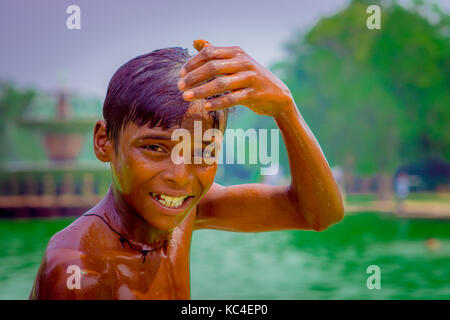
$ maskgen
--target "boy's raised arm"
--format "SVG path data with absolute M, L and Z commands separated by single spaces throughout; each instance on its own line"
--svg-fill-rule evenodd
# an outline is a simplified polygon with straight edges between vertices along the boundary
M 199 203 L 197 215 L 197 228 L 207 228 L 249 232 L 289 229 L 323 230 L 343 218 L 343 205 L 340 193 L 327 162 L 316 139 L 298 111 L 289 90 L 282 81 L 250 57 L 240 47 L 216 47 L 209 45 L 203 47 L 199 53 L 188 61 L 180 73 L 179 89 L 184 91 L 183 98 L 188 101 L 212 96 L 229 91 L 230 92 L 206 102 L 205 109 L 210 110 L 224 109 L 236 105 L 244 105 L 258 114 L 273 117 L 280 129 L 287 148 L 292 180 L 288 187 L 280 187 L 258 184 L 251 184 L 223 187 L 215 184 Z M 205 84 L 199 84 L 217 75 L 223 75 Z

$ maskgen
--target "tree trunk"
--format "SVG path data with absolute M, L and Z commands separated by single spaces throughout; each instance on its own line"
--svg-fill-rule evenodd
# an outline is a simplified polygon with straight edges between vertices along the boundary
M 379 176 L 378 190 L 377 194 L 378 198 L 378 200 L 391 200 L 393 197 L 393 189 L 392 176 L 388 174 L 382 172 Z

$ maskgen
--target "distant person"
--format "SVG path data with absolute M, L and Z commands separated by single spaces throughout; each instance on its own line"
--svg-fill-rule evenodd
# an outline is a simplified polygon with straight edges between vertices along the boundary
M 345 198 L 345 194 L 344 177 L 344 172 L 341 166 L 335 166 L 331 168 L 334 178 L 340 190 L 343 197 Z
M 397 212 L 401 215 L 404 211 L 404 201 L 407 197 L 409 194 L 409 178 L 408 174 L 402 171 L 398 173 L 398 174 L 395 181 L 395 189 L 397 197 L 399 201 L 397 203 Z
M 288 88 L 270 72 L 250 57 L 240 47 L 214 47 L 203 41 L 196 41 L 199 54 L 192 57 L 182 48 L 169 48 L 157 50 L 132 59 L 119 68 L 110 81 L 103 108 L 104 119 L 97 122 L 94 131 L 94 149 L 98 160 L 110 163 L 113 181 L 108 193 L 100 203 L 51 238 L 30 295 L 30 299 L 190 299 L 189 261 L 191 236 L 194 230 L 211 229 L 241 232 L 256 232 L 293 229 L 321 231 L 343 219 L 343 206 L 339 191 L 326 160 L 317 141 L 298 111 Z M 258 114 L 273 117 L 282 132 L 290 159 L 291 181 L 290 186 L 275 186 L 259 184 L 246 184 L 226 187 L 213 183 L 218 162 L 210 162 L 216 155 L 191 141 L 186 142 L 194 153 L 203 158 L 200 164 L 173 162 L 172 153 L 179 142 L 171 139 L 175 129 L 184 128 L 194 136 L 195 121 L 201 122 L 203 131 L 214 128 L 224 131 L 227 119 L 227 108 L 237 104 L 246 106 Z
M 396 191 L 397 197 L 401 200 L 402 200 L 406 199 L 409 194 L 409 189 L 410 185 L 409 178 L 408 174 L 402 171 L 397 175 L 396 182 Z

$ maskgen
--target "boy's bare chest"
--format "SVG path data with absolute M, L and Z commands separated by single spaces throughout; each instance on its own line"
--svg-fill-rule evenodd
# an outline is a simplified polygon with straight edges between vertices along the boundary
M 143 257 L 139 252 L 122 254 L 112 253 L 107 260 L 107 269 L 104 274 L 110 279 L 114 279 L 112 285 L 114 290 L 113 294 L 116 299 L 190 299 L 189 257 L 191 233 L 181 232 L 175 234 L 169 243 L 166 250 L 161 249 L 147 254 L 144 261 Z

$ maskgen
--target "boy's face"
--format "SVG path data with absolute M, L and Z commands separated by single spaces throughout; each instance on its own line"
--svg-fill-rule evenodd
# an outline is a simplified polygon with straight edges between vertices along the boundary
M 179 127 L 164 129 L 157 127 L 138 126 L 133 123 L 128 123 L 119 136 L 117 150 L 111 154 L 111 166 L 113 173 L 115 187 L 120 196 L 152 226 L 161 230 L 170 230 L 177 226 L 199 201 L 212 185 L 217 168 L 217 164 L 188 164 L 184 163 L 178 164 L 174 163 L 171 156 L 172 148 L 181 141 L 171 141 L 171 133 Z M 180 127 L 189 130 L 191 137 L 191 154 L 201 151 L 194 149 L 194 121 L 202 121 L 202 133 L 208 129 L 212 128 L 212 118 L 201 106 L 200 102 L 192 104 Z

